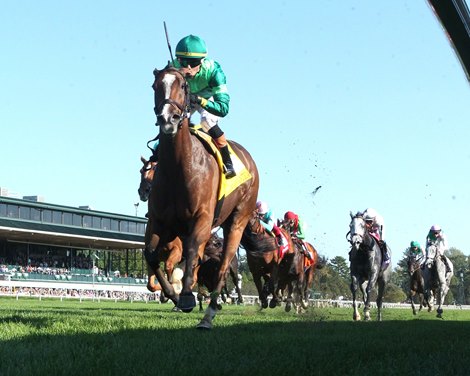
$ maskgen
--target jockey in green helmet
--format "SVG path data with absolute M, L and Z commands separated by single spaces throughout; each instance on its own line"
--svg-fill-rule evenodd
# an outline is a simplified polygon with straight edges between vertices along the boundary
M 174 66 L 180 70 L 185 76 L 190 89 L 190 101 L 192 112 L 197 111 L 201 117 L 201 126 L 212 138 L 219 149 L 226 169 L 225 174 L 228 179 L 236 175 L 230 155 L 227 142 L 224 133 L 220 128 L 218 124 L 220 118 L 225 117 L 229 111 L 229 107 L 230 97 L 228 93 L 226 82 L 226 77 L 219 63 L 211 59 L 207 58 L 207 48 L 204 40 L 197 36 L 193 35 L 188 35 L 180 40 L 177 45 L 175 54 L 177 59 L 174 62 Z

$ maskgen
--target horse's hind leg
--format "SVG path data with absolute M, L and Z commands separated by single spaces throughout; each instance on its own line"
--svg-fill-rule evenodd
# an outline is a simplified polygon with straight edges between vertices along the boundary
M 409 299 L 410 299 L 413 315 L 415 315 L 417 314 L 416 309 L 414 302 L 414 297 L 416 296 L 416 292 L 412 290 L 410 290 Z M 420 303 L 420 311 L 422 307 L 422 306 Z

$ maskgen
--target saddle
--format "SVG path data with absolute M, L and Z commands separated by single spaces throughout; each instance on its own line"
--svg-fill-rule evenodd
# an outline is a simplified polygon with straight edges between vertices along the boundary
M 200 124 L 197 125 L 191 124 L 190 129 L 191 134 L 195 136 L 204 146 L 209 153 L 214 156 L 219 168 L 220 174 L 218 194 L 217 204 L 216 205 L 214 219 L 214 223 L 217 222 L 220 211 L 225 197 L 234 191 L 240 185 L 252 178 L 251 174 L 229 144 L 228 147 L 235 171 L 237 175 L 229 179 L 226 178 L 224 172 L 224 166 L 221 153 L 215 144 L 211 136 L 203 130 Z

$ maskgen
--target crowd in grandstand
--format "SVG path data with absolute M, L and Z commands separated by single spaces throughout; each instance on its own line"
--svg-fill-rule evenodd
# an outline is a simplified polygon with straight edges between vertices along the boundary
M 90 299 L 94 298 L 115 300 L 136 301 L 159 301 L 159 290 L 155 293 L 145 292 L 146 293 L 134 292 L 113 291 L 107 290 L 83 290 L 75 289 L 53 288 L 23 287 L 18 287 L 0 286 L 0 295 L 35 297 L 59 297 L 79 299 L 83 298 Z

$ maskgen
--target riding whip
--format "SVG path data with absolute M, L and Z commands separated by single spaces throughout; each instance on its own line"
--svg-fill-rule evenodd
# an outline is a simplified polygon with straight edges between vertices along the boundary
M 169 39 L 168 33 L 166 25 L 166 24 L 165 20 L 163 23 L 164 25 L 164 29 L 167 43 L 170 54 L 171 59 L 172 63 L 173 67 L 174 66 L 174 62 L 173 55 L 170 42 Z

